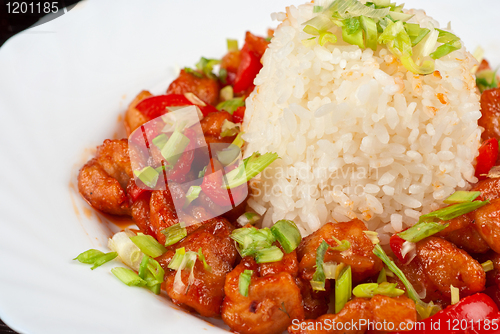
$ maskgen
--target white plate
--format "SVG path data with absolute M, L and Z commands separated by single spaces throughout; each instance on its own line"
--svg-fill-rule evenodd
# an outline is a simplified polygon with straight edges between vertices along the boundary
M 118 117 L 132 98 L 142 89 L 148 89 L 157 94 L 163 92 L 174 77 L 175 66 L 192 66 L 201 56 L 218 57 L 224 54 L 226 37 L 242 39 L 247 29 L 264 36 L 267 27 L 275 26 L 268 15 L 274 11 L 283 11 L 288 1 L 257 0 L 245 2 L 227 0 L 209 1 L 101 1 L 82 2 L 65 16 L 12 37 L 0 50 L 0 201 L 1 205 L 0 260 L 0 317 L 10 326 L 23 333 L 140 333 L 199 332 L 215 333 L 223 331 L 201 319 L 193 317 L 174 307 L 165 298 L 157 297 L 144 289 L 130 288 L 120 283 L 108 270 L 117 264 L 109 263 L 93 271 L 71 259 L 88 248 L 104 249 L 110 231 L 71 188 L 79 168 L 92 152 L 92 148 L 118 133 Z M 500 3 L 495 0 L 483 0 L 476 5 L 469 1 L 407 0 L 407 7 L 423 7 L 444 25 L 452 19 L 455 31 L 472 51 L 480 43 L 493 64 L 500 64 L 500 41 L 496 36 Z

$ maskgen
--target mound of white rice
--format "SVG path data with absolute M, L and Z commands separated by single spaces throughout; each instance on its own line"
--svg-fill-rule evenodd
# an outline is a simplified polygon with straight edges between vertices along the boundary
M 419 76 L 407 71 L 385 47 L 379 46 L 376 52 L 350 45 L 342 41 L 340 28 L 335 27 L 330 30 L 338 37 L 338 43 L 305 47 L 301 41 L 312 36 L 303 32 L 303 23 L 313 17 L 313 3 L 289 8 L 285 12 L 272 15 L 281 22 L 263 59 L 264 66 L 255 81 L 256 89 L 248 99 L 244 123 L 245 139 L 248 143 L 244 156 L 249 156 L 253 152 L 277 152 L 281 158 L 274 163 L 252 183 L 253 196 L 248 202 L 249 206 L 258 213 L 264 215 L 262 226 L 269 226 L 281 219 L 295 220 L 304 235 L 311 233 L 327 222 L 347 221 L 357 217 L 366 222 L 369 229 L 379 232 L 382 243 L 387 243 L 389 235 L 415 223 L 421 214 L 437 209 L 445 198 L 458 189 L 467 188 L 469 182 L 475 182 L 474 161 L 479 145 L 481 131 L 476 122 L 481 117 L 478 93 L 475 88 L 475 80 L 469 69 L 477 63 L 464 48 L 437 60 L 435 74 Z M 416 15 L 409 21 L 428 28 L 439 24 L 422 11 L 411 10 Z

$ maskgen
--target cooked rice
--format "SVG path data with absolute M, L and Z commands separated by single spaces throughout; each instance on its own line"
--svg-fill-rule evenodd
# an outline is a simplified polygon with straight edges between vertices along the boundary
M 255 81 L 257 87 L 247 100 L 247 108 L 243 126 L 247 145 L 245 157 L 254 152 L 277 152 L 281 158 L 274 163 L 252 183 L 253 196 L 247 204 L 258 213 L 264 215 L 262 226 L 269 226 L 281 219 L 290 219 L 296 222 L 304 235 L 310 234 L 325 223 L 346 221 L 357 217 L 365 221 L 369 229 L 379 232 L 381 243 L 387 243 L 390 234 L 416 223 L 420 215 L 438 208 L 442 200 L 458 189 L 467 188 L 469 182 L 474 182 L 474 160 L 478 150 L 481 130 L 476 123 L 481 116 L 478 96 L 470 69 L 477 61 L 463 48 L 437 60 L 435 74 L 419 76 L 407 71 L 385 47 L 379 46 L 376 52 L 342 42 L 340 28 L 335 27 L 330 30 L 338 37 L 338 43 L 305 47 L 301 41 L 312 36 L 304 34 L 302 23 L 313 17 L 313 3 L 288 7 L 285 13 L 276 13 L 272 16 L 282 22 L 276 31 L 269 48 L 263 58 L 264 66 Z M 437 28 L 439 24 L 419 10 L 411 10 L 415 15 L 411 21 L 425 27 L 432 23 Z

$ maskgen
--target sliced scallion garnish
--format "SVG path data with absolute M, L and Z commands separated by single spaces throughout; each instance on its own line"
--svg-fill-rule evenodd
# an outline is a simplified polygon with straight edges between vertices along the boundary
M 213 69 L 214 66 L 220 64 L 221 61 L 217 59 L 209 59 L 202 57 L 201 58 L 197 64 L 196 63 L 196 68 L 201 71 L 208 77 L 210 78 L 214 78 L 214 74 L 212 73 Z
M 238 250 L 242 257 L 253 255 L 260 249 L 265 249 L 271 247 L 276 240 L 269 228 L 258 229 L 254 227 L 245 227 L 243 228 L 235 229 L 232 233 L 230 237 L 238 243 Z
M 261 172 L 274 161 L 278 158 L 277 153 L 266 153 L 262 155 L 254 152 L 251 156 L 243 160 L 243 162 L 235 169 L 226 174 L 225 177 L 227 183 L 225 185 L 227 189 L 231 189 L 246 183 Z
M 154 258 L 158 257 L 166 252 L 166 248 L 162 245 L 153 237 L 149 235 L 139 234 L 140 235 L 129 237 L 132 241 L 143 253 Z
M 230 137 L 234 136 L 239 133 L 239 126 L 234 123 L 229 121 L 226 118 L 223 123 L 221 128 L 221 132 L 220 136 L 223 137 Z
M 139 277 L 139 275 L 132 270 L 128 268 L 120 267 L 116 267 L 112 269 L 111 270 L 111 271 L 118 279 L 124 283 L 129 286 L 136 286 L 141 287 L 146 285 L 147 283 L 146 281 Z
M 244 226 L 248 224 L 253 225 L 262 217 L 258 214 L 253 212 L 246 212 L 237 219 L 237 223 L 241 226 Z
M 451 301 L 451 305 L 453 305 L 457 304 L 460 300 L 460 290 L 452 285 L 450 285 Z
M 200 193 L 201 193 L 201 186 L 190 186 L 190 187 L 186 193 L 185 198 L 186 196 L 184 207 L 186 207 L 190 205 L 192 201 L 193 201 L 198 198 Z
M 338 265 L 337 263 L 329 262 L 327 263 L 323 263 L 323 269 L 325 276 L 326 279 L 336 279 L 337 277 L 337 273 Z
M 416 304 L 417 311 L 422 319 L 424 319 L 438 312 L 440 309 L 439 305 L 434 305 L 432 301 L 429 303 L 425 303 L 422 301 L 412 285 L 401 270 L 397 266 L 387 255 L 378 243 L 374 248 L 373 252 L 377 257 L 381 259 L 383 263 L 387 266 L 389 270 L 397 276 L 401 281 L 405 287 L 409 298 L 413 300 Z
M 360 16 L 360 23 L 363 30 L 365 34 L 366 47 L 376 51 L 377 47 L 377 39 L 378 37 L 377 26 L 376 22 L 372 19 L 364 16 Z
M 420 216 L 419 223 L 433 221 L 438 220 L 447 221 L 473 211 L 485 205 L 490 203 L 488 199 L 485 201 L 478 201 L 462 203 L 452 205 L 429 213 L 424 215 Z
M 233 99 L 234 97 L 233 87 L 230 85 L 228 85 L 220 90 L 220 96 L 221 100 L 225 101 L 228 100 Z
M 390 297 L 395 297 L 403 295 L 405 291 L 400 289 L 396 289 L 397 283 L 381 282 L 383 283 L 367 283 L 358 285 L 353 289 L 353 293 L 356 297 L 363 298 L 371 298 L 376 295 L 382 295 Z
M 149 166 L 145 166 L 141 171 L 135 170 L 133 171 L 134 175 L 141 180 L 144 184 L 150 188 L 154 188 L 156 185 L 159 175 L 158 171 L 156 171 L 153 167 Z
M 245 101 L 244 97 L 236 97 L 238 98 L 234 98 L 219 103 L 216 107 L 219 110 L 224 110 L 230 113 L 231 115 L 239 107 L 245 106 Z
M 476 84 L 478 87 L 481 93 L 489 89 L 497 88 L 498 86 L 497 73 L 498 69 L 494 71 L 490 70 L 483 70 L 477 73 L 476 76 Z
M 289 253 L 296 249 L 300 243 L 302 239 L 300 232 L 297 227 L 295 223 L 289 220 L 280 220 L 274 224 L 271 228 L 271 230 L 277 240 L 282 246 L 286 253 Z
M 182 263 L 184 256 L 186 253 L 185 248 L 183 247 L 181 248 L 177 248 L 174 255 L 170 261 L 168 265 L 168 268 L 174 270 L 178 270 L 180 266 Z
M 370 240 L 373 244 L 378 244 L 380 241 L 378 237 L 378 233 L 374 231 L 363 231 L 364 233 Z
M 332 237 L 338 245 L 334 247 L 330 247 L 330 249 L 334 251 L 338 251 L 342 252 L 349 249 L 350 247 L 351 246 L 349 241 L 347 240 L 340 240 L 333 236 Z
M 347 302 L 351 298 L 352 290 L 352 276 L 351 267 L 347 266 L 341 273 L 335 282 L 335 313 L 338 314 L 342 309 Z
M 168 137 L 165 133 L 161 133 L 161 134 L 155 137 L 152 141 L 153 144 L 161 150 L 167 142 L 168 141 Z
M 281 261 L 284 255 L 280 248 L 277 248 L 279 247 L 273 245 L 267 248 L 256 250 L 255 255 L 255 259 L 256 263 L 267 263 Z
M 239 50 L 238 41 L 234 39 L 227 39 L 227 46 L 228 52 L 235 52 Z
M 481 195 L 481 191 L 457 191 L 451 195 L 443 201 L 446 204 L 455 204 L 460 203 L 471 202 Z
M 379 274 L 379 275 L 377 279 L 377 283 L 379 284 L 385 282 L 387 282 L 387 277 L 385 267 L 383 267 Z
M 162 149 L 161 154 L 170 165 L 175 165 L 179 159 L 181 155 L 189 144 L 190 141 L 188 137 L 187 137 L 179 131 L 175 130 L 172 134 Z
M 213 271 L 212 270 L 211 266 L 207 263 L 204 255 L 203 254 L 201 246 L 198 251 L 198 258 L 203 264 L 205 270 L 209 272 Z
M 330 246 L 328 244 L 324 239 L 319 246 L 316 251 L 316 269 L 310 282 L 312 289 L 316 291 L 325 291 L 325 285 L 326 277 L 323 265 L 326 252 Z
M 161 233 L 165 235 L 166 239 L 165 246 L 169 246 L 174 244 L 181 240 L 182 239 L 187 236 L 187 231 L 185 227 L 180 223 L 177 223 L 161 231 Z
M 422 223 L 418 223 L 406 230 L 397 234 L 398 236 L 407 241 L 415 243 L 426 238 L 443 230 L 449 226 L 449 224 L 443 224 L 435 222 L 424 222 Z
M 146 281 L 146 287 L 156 294 L 160 294 L 161 289 L 161 285 L 164 279 L 164 270 L 157 261 L 153 259 L 146 255 L 144 255 L 139 270 L 139 277 Z
M 488 272 L 494 270 L 494 265 L 492 261 L 490 260 L 488 260 L 481 264 L 481 265 L 484 271 L 484 272 Z
M 242 296 L 247 297 L 248 297 L 248 294 L 249 286 L 251 282 L 251 277 L 253 274 L 253 270 L 243 270 L 245 271 L 241 273 L 239 277 L 239 291 Z
M 82 263 L 88 264 L 92 264 L 91 271 L 98 267 L 112 260 L 119 255 L 115 252 L 104 253 L 98 250 L 94 249 L 90 249 L 80 254 L 72 260 L 77 260 Z

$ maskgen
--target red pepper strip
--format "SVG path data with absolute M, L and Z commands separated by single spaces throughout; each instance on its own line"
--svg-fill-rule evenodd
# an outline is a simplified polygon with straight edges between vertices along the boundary
M 431 334 L 439 333 L 456 334 L 488 334 L 496 334 L 500 333 L 500 314 L 496 305 L 492 299 L 483 293 L 477 293 L 477 294 L 464 298 L 456 304 L 452 305 L 430 317 L 421 321 L 420 324 L 414 324 L 414 329 L 408 332 L 396 332 L 394 333 Z
M 222 166 L 220 164 L 217 160 L 211 159 L 201 186 L 203 192 L 216 204 L 222 207 L 233 206 L 240 204 L 246 195 L 245 189 L 246 184 L 237 187 L 229 190 L 224 187 L 223 172 Z
M 240 106 L 242 107 L 238 107 L 233 113 L 233 119 L 234 123 L 242 123 L 244 118 L 245 110 L 246 112 L 246 107 L 244 106 Z
M 142 184 L 142 188 L 137 185 L 134 179 L 132 177 L 127 185 L 127 193 L 132 203 L 133 203 L 138 200 L 141 196 L 149 194 L 151 191 L 146 189 L 145 190 L 146 186 Z M 138 181 L 142 183 L 139 179 Z
M 479 154 L 476 159 L 477 163 L 476 164 L 475 176 L 480 180 L 486 179 L 486 176 L 481 176 L 481 174 L 487 174 L 495 164 L 497 159 L 499 150 L 498 141 L 496 138 L 490 138 L 482 144 L 482 145 L 479 149 Z
M 193 129 L 188 128 L 184 130 L 184 135 L 189 138 L 190 142 L 186 147 L 184 151 L 172 170 L 168 172 L 168 180 L 174 181 L 178 183 L 183 183 L 187 174 L 189 173 L 194 157 L 196 141 L 196 134 Z
M 208 104 L 205 106 L 198 106 L 203 115 L 203 117 L 205 117 L 209 114 L 214 112 L 218 112 L 220 110 L 218 110 L 213 106 Z
M 390 239 L 390 245 L 391 249 L 396 257 L 403 263 L 406 263 L 408 260 L 408 255 L 407 253 L 405 257 L 402 256 L 402 251 L 403 243 L 406 241 L 400 237 L 396 234 L 393 234 Z
M 256 53 L 251 51 L 247 43 L 246 42 L 241 51 L 241 61 L 236 75 L 235 82 L 233 88 L 234 93 L 237 94 L 244 92 L 253 85 L 253 82 L 256 76 L 259 72 L 263 65 L 260 62 L 260 57 Z
M 162 115 L 167 112 L 166 108 L 176 106 L 187 106 L 192 104 L 184 95 L 178 94 L 169 94 L 167 95 L 163 95 L 153 96 L 145 99 L 140 102 L 136 107 L 141 113 L 150 119 L 153 119 Z

